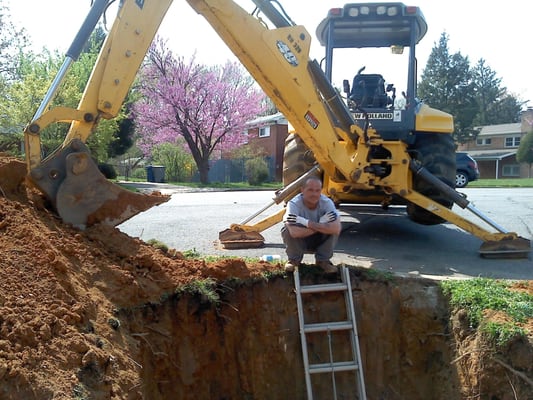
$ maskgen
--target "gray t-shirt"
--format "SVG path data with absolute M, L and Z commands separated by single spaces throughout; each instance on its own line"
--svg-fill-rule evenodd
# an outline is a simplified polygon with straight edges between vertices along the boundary
M 318 223 L 320 218 L 324 215 L 332 211 L 337 215 L 337 218 L 339 218 L 339 214 L 337 210 L 333 201 L 329 198 L 323 194 L 321 194 L 318 205 L 315 209 L 311 210 L 304 205 L 303 198 L 302 194 L 300 193 L 290 200 L 287 204 L 285 215 L 285 221 L 289 214 L 293 214 L 307 219 Z

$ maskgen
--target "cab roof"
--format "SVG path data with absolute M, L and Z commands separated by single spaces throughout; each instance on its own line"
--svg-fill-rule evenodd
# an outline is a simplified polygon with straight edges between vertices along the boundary
M 402 3 L 350 3 L 341 8 L 334 8 L 329 11 L 328 15 L 318 26 L 316 32 L 319 42 L 324 46 L 328 45 L 331 47 L 342 48 L 387 47 L 394 46 L 408 46 L 416 44 L 424 37 L 427 31 L 427 24 L 419 7 L 407 6 Z

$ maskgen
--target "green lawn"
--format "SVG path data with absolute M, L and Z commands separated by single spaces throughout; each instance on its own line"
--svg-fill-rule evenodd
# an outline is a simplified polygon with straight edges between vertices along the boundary
M 182 186 L 197 188 L 206 188 L 204 187 L 239 190 L 259 190 L 263 189 L 270 190 L 276 190 L 282 188 L 282 182 L 271 182 L 256 186 L 252 186 L 245 182 L 223 183 L 218 182 L 205 185 L 195 182 L 168 182 L 166 183 Z M 467 188 L 480 188 L 495 187 L 493 188 L 505 187 L 509 188 L 514 187 L 533 187 L 533 178 L 525 178 L 521 179 L 481 179 L 468 183 Z M 131 178 L 127 179 L 131 182 L 145 182 L 147 180 Z M 116 180 L 124 180 L 124 176 L 119 176 Z
M 467 186 L 472 188 L 477 187 L 484 187 L 482 188 L 489 187 L 533 187 L 533 178 L 525 178 L 521 179 L 480 179 L 476 181 L 469 182 Z
M 246 182 L 240 182 L 226 183 L 214 182 L 207 185 L 202 184 L 198 182 L 165 182 L 165 183 L 173 185 L 190 187 L 191 188 L 218 188 L 222 189 L 245 190 L 277 190 L 283 187 L 282 182 L 269 182 L 258 185 L 253 186 Z M 127 180 L 129 182 L 147 182 L 146 179 L 142 179 L 129 177 Z M 119 176 L 115 179 L 118 181 L 126 181 L 125 176 Z
M 172 184 L 196 188 L 219 188 L 223 189 L 244 190 L 259 190 L 263 189 L 270 190 L 276 190 L 282 187 L 282 182 L 270 182 L 264 183 L 260 185 L 251 185 L 247 182 L 236 182 L 228 183 L 214 182 L 207 185 L 202 184 L 197 182 L 181 182 L 177 183 L 169 182 Z

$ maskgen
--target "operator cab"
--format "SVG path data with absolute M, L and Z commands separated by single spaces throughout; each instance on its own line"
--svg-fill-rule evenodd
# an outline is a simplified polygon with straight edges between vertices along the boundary
M 382 62 L 383 71 L 379 70 L 375 73 L 363 74 L 364 67 L 359 69 L 353 78 L 343 80 L 343 89 L 346 94 L 348 107 L 353 114 L 356 123 L 363 126 L 368 120 L 384 139 L 409 139 L 415 128 L 417 102 L 416 97 L 416 66 L 415 47 L 427 32 L 427 25 L 423 15 L 418 7 L 407 6 L 402 3 L 391 2 L 389 3 L 349 3 L 340 8 L 331 9 L 326 18 L 317 26 L 316 34 L 321 45 L 325 46 L 325 64 L 324 71 L 328 80 L 332 83 L 333 55 L 335 49 L 389 49 L 393 55 L 403 54 L 404 50 L 409 50 L 405 57 L 396 57 L 395 61 L 402 61 L 402 69 L 393 66 L 394 62 Z M 386 82 L 382 73 L 392 69 L 398 70 L 406 70 L 407 76 L 398 83 L 398 77 L 394 77 L 395 83 L 406 89 L 397 98 L 395 85 Z

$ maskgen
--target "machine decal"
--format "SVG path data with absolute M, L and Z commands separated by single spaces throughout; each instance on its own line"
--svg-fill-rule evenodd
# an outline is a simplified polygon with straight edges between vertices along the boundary
M 290 65 L 294 66 L 298 66 L 298 61 L 296 57 L 290 49 L 289 46 L 280 40 L 278 40 L 276 44 L 277 44 L 278 49 Z
M 401 122 L 402 120 L 402 115 L 400 110 L 394 110 L 394 116 L 393 121 L 396 122 Z
M 302 52 L 302 48 L 301 47 L 290 33 L 287 37 L 288 42 L 292 44 L 293 48 L 293 49 L 296 53 L 300 53 Z M 305 35 L 302 34 L 300 37 L 301 40 L 305 40 Z
M 393 119 L 393 113 L 391 112 L 384 112 L 380 113 L 366 113 L 369 119 L 380 119 L 384 120 Z M 364 113 L 355 113 L 354 116 L 355 119 L 364 119 L 366 118 Z
M 317 129 L 318 125 L 319 127 L 319 122 L 315 116 L 311 113 L 311 112 L 307 111 L 304 117 L 306 121 L 310 124 L 313 129 Z

